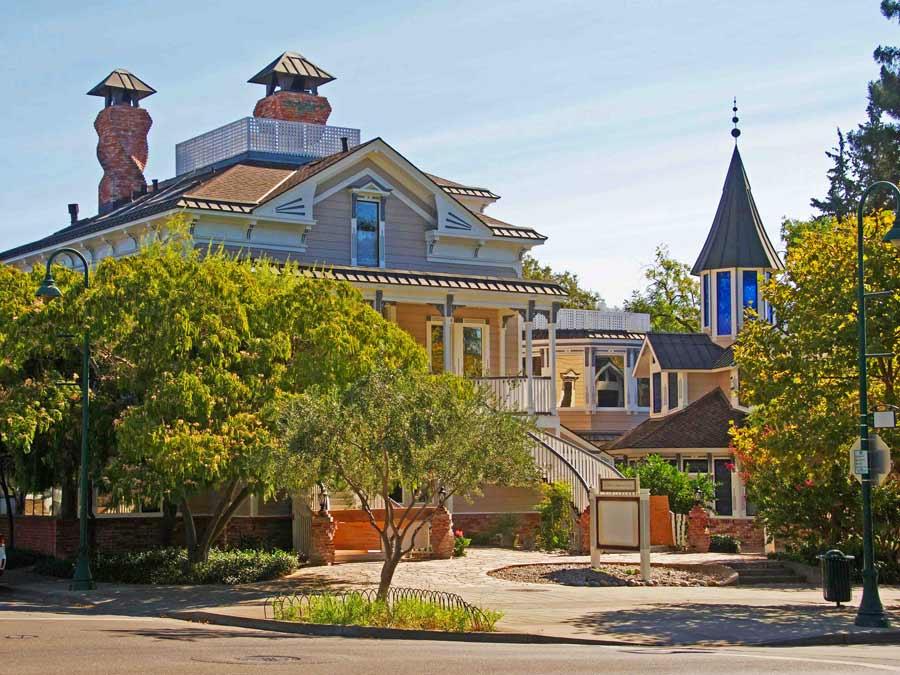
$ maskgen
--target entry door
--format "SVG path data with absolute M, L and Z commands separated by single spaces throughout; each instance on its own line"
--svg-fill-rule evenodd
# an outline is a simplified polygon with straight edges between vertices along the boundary
M 488 331 L 488 324 L 462 323 L 455 323 L 454 328 L 454 358 L 455 372 L 467 377 L 483 377 L 488 371 L 489 356 L 488 349 L 489 344 Z
M 732 472 L 729 467 L 730 460 L 724 459 L 716 459 L 714 462 L 714 479 L 716 483 L 715 492 L 715 510 L 718 515 L 729 516 L 733 515 L 732 502 Z

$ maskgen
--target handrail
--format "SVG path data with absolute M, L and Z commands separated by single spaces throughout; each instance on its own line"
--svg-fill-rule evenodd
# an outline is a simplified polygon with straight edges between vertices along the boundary
M 572 501 L 577 511 L 581 514 L 589 503 L 589 494 L 590 488 L 585 479 L 571 463 L 562 455 L 549 445 L 539 438 L 536 434 L 529 432 L 529 436 L 536 444 L 538 448 L 542 448 L 558 461 L 557 465 L 548 467 L 541 465 L 538 461 L 538 453 L 534 453 L 536 462 L 540 468 L 545 469 L 544 481 L 553 482 L 562 476 L 546 475 L 561 466 L 567 470 L 568 478 L 565 482 L 569 483 L 573 489 Z

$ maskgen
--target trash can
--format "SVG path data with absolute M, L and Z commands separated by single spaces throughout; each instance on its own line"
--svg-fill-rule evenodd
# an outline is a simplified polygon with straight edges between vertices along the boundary
M 845 555 L 839 550 L 834 549 L 816 557 L 820 560 L 824 600 L 836 603 L 839 607 L 842 602 L 849 602 L 851 598 L 850 563 L 855 557 Z

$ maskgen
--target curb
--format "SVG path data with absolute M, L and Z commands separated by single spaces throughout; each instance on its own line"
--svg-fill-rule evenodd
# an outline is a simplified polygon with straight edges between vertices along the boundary
M 163 614 L 162 617 L 193 622 L 312 636 L 381 639 L 421 640 L 484 643 L 529 644 L 561 644 L 658 647 L 672 645 L 660 642 L 641 642 L 584 638 L 569 638 L 527 633 L 492 632 L 468 633 L 406 629 L 297 623 L 220 614 L 203 611 L 177 611 Z
M 185 610 L 161 614 L 162 617 L 184 621 L 310 636 L 379 639 L 417 640 L 509 644 L 562 644 L 627 647 L 708 647 L 713 646 L 725 648 L 777 647 L 900 644 L 900 630 L 890 630 L 885 632 L 839 633 L 771 641 L 739 643 L 674 643 L 670 641 L 641 641 L 567 637 L 528 633 L 495 632 L 491 633 L 466 633 L 357 626 L 349 626 L 284 622 L 272 619 L 260 619 L 200 611 Z

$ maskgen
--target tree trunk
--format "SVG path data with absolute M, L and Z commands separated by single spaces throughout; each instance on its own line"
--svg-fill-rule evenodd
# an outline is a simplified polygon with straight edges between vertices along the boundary
M 8 522 L 9 540 L 9 545 L 10 549 L 15 549 L 15 520 L 10 497 L 10 493 L 6 477 L 8 461 L 6 457 L 0 460 L 0 488 L 2 488 Z
M 174 542 L 174 533 L 177 522 L 177 513 L 178 505 L 164 498 L 162 508 L 162 518 L 160 522 L 161 532 L 161 543 L 163 547 L 171 547 Z
M 197 548 L 197 535 L 193 515 L 191 511 L 186 498 L 182 497 L 181 502 L 182 519 L 184 524 L 185 538 L 185 545 L 187 549 L 189 559 L 192 563 L 196 562 Z
M 386 601 L 388 592 L 392 582 L 393 576 L 400 561 L 401 551 L 395 551 L 386 556 L 381 572 L 377 598 L 379 600 Z

